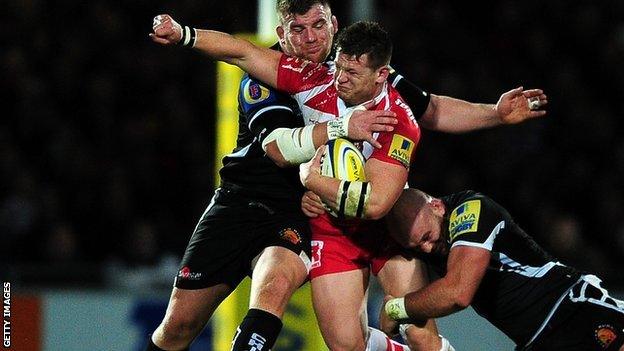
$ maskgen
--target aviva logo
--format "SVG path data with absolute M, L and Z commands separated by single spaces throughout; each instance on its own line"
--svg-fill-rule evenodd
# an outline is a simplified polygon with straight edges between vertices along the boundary
M 389 150 L 388 155 L 402 163 L 408 169 L 411 161 L 411 156 L 414 149 L 415 143 L 409 139 L 397 134 L 396 133 L 393 137 L 391 145 Z
M 454 209 L 449 218 L 449 231 L 451 243 L 458 236 L 466 233 L 477 232 L 481 205 L 481 200 L 471 200 L 463 203 Z

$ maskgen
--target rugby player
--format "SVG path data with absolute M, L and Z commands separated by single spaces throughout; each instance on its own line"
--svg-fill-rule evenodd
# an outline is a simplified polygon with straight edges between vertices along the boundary
M 485 195 L 472 191 L 464 191 L 439 198 L 434 198 L 416 189 L 405 189 L 386 219 L 393 237 L 405 247 L 410 249 L 436 269 L 441 277 L 425 287 L 399 298 L 386 295 L 385 312 L 382 318 L 382 329 L 391 334 L 396 328 L 396 320 L 411 321 L 425 320 L 451 314 L 469 306 L 512 339 L 518 346 L 517 350 L 576 350 L 580 351 L 599 350 L 624 351 L 624 301 L 612 298 L 596 276 L 583 273 L 559 262 L 547 253 L 515 223 L 508 211 Z
M 215 204 L 203 217 L 187 249 L 166 316 L 152 338 L 155 344 L 165 349 L 181 349 L 190 343 L 210 317 L 215 308 L 251 269 L 251 259 L 261 253 L 253 274 L 251 309 L 240 328 L 239 341 L 258 331 L 253 325 L 273 325 L 270 335 L 277 335 L 281 326 L 279 319 L 292 292 L 303 282 L 306 270 L 300 249 L 289 249 L 285 238 L 292 238 L 291 231 L 286 230 L 296 225 L 294 233 L 301 237 L 300 247 L 308 245 L 307 231 L 296 219 L 300 215 L 287 199 L 299 198 L 303 189 L 296 187 L 296 171 L 276 168 L 271 162 L 284 166 L 301 162 L 297 159 L 303 152 L 308 159 L 314 154 L 314 148 L 328 139 L 328 125 L 323 123 L 304 130 L 302 116 L 291 100 L 260 83 L 253 77 L 245 76 L 241 84 L 240 100 L 241 120 L 237 152 L 225 158 L 221 175 L 224 182 L 213 200 Z M 397 74 L 393 81 L 424 108 L 416 113 L 432 128 L 453 132 L 488 127 L 502 123 L 515 123 L 525 119 L 543 115 L 544 111 L 531 111 L 527 109 L 527 98 L 534 97 L 546 104 L 546 98 L 540 90 L 524 91 L 520 88 L 503 94 L 497 105 L 472 104 L 460 100 L 426 94 L 409 84 Z M 287 53 L 301 56 L 319 62 L 325 59 L 330 50 L 333 36 L 337 29 L 337 23 L 326 1 L 278 1 L 280 47 Z M 241 212 L 231 215 L 237 209 L 232 204 L 250 206 L 289 218 L 268 230 L 267 239 L 245 257 L 237 257 L 232 260 L 236 262 L 236 278 L 229 277 L 227 282 L 212 281 L 218 276 L 202 266 L 207 264 L 203 247 L 212 245 L 206 236 L 217 233 L 245 232 L 245 224 L 254 227 L 258 223 L 229 223 L 227 229 L 215 230 L 210 226 L 220 227 L 225 217 L 252 218 L 251 214 Z M 206 32 L 180 26 L 167 15 L 157 17 L 152 38 L 160 44 L 194 43 L 200 51 L 211 37 Z M 369 123 L 361 128 L 362 138 L 374 143 L 369 132 L 392 129 L 382 125 L 393 115 L 381 114 L 368 116 Z M 352 122 L 359 112 L 355 111 L 349 123 L 339 122 L 329 126 L 329 133 L 336 137 L 354 128 Z M 265 177 L 253 177 L 253 172 L 261 172 Z M 270 347 L 273 337 L 267 337 L 266 347 Z M 214 261 L 227 266 L 218 256 Z M 195 269 L 190 267 L 189 261 L 195 261 Z M 296 138 L 288 137 L 294 130 Z M 260 212 L 253 217 L 260 217 L 265 215 Z M 462 118 L 456 118 L 455 113 L 462 114 Z

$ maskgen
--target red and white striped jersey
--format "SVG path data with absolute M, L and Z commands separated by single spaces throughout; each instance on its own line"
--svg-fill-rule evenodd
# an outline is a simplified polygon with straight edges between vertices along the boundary
M 282 55 L 278 69 L 277 88 L 290 94 L 297 102 L 303 114 L 306 125 L 319 123 L 335 119 L 354 109 L 358 106 L 347 107 L 344 101 L 338 96 L 338 92 L 334 84 L 336 69 L 335 62 L 315 63 L 286 55 Z M 363 148 L 362 152 L 367 159 L 371 157 L 389 163 L 402 165 L 408 169 L 420 137 L 420 130 L 412 111 L 404 101 L 396 89 L 385 83 L 381 92 L 373 99 L 372 110 L 390 110 L 395 112 L 399 121 L 393 132 L 385 132 L 375 133 L 374 138 L 380 142 L 383 148 L 377 149 L 367 142 L 362 143 Z

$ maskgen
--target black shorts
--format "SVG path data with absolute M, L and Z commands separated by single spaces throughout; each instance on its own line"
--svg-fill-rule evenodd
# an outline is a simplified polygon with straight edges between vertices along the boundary
M 532 351 L 553 350 L 580 351 L 605 351 L 618 350 L 624 343 L 624 306 L 618 306 L 618 302 L 609 296 L 607 292 L 596 285 L 589 284 L 584 281 L 579 281 L 571 290 L 571 295 L 566 296 L 544 329 L 537 338 L 530 346 L 523 349 Z
M 287 248 L 302 258 L 302 262 L 309 268 L 310 246 L 310 231 L 308 221 L 298 207 L 282 208 L 278 205 L 247 198 L 229 189 L 219 188 L 197 225 L 189 241 L 176 278 L 174 286 L 181 289 L 201 289 L 223 283 L 235 288 L 246 275 L 251 276 L 252 262 L 266 247 L 276 246 Z

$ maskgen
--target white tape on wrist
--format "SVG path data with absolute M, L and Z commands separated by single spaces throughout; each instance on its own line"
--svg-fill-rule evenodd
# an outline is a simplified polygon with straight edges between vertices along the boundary
M 179 44 L 185 47 L 189 47 L 194 48 L 196 43 L 197 34 L 197 30 L 188 26 L 183 26 L 181 30 L 182 32 L 182 36 L 180 41 Z
M 328 140 L 333 140 L 339 138 L 348 136 L 348 128 L 349 120 L 354 111 L 351 111 L 346 115 L 334 120 L 328 121 L 327 124 L 327 130 Z
M 292 164 L 298 164 L 309 161 L 314 155 L 316 150 L 314 146 L 313 135 L 314 124 L 306 127 L 292 129 L 284 128 L 278 128 L 274 130 L 263 140 L 262 147 L 266 151 L 267 145 L 273 141 L 276 141 L 277 146 L 285 160 Z
M 367 109 L 364 106 L 358 105 L 350 111 L 343 116 L 340 116 L 339 118 L 327 122 L 327 130 L 328 140 L 333 140 L 339 138 L 348 136 L 348 131 L 349 123 L 350 119 L 355 111 L 363 111 Z
M 410 324 L 400 324 L 399 327 L 399 333 L 403 339 L 403 340 L 407 341 L 407 329 L 412 326 L 414 325 Z
M 409 317 L 406 311 L 405 306 L 405 302 L 404 298 L 395 298 L 388 301 L 385 305 L 385 312 L 391 319 L 396 320 L 408 319 Z

